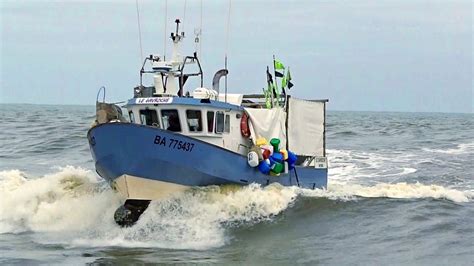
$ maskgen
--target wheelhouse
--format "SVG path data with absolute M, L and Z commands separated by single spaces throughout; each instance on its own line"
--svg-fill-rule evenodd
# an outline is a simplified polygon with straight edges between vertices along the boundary
M 207 100 L 193 98 L 173 97 L 155 97 L 151 98 L 133 98 L 127 103 L 128 117 L 131 123 L 154 127 L 193 137 L 240 153 L 245 154 L 245 148 L 251 145 L 247 139 L 242 138 L 240 131 L 240 122 L 244 109 L 240 105 L 205 99 Z

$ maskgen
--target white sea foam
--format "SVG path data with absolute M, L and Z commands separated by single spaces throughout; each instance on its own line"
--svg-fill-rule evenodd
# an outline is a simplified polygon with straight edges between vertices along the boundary
M 113 231 L 98 230 L 86 237 L 75 240 L 73 245 L 116 245 L 156 247 L 179 249 L 206 249 L 224 245 L 228 240 L 225 233 L 226 225 L 239 224 L 243 222 L 255 222 L 266 220 L 288 208 L 289 204 L 297 197 L 296 189 L 284 189 L 274 186 L 270 186 L 262 189 L 257 184 L 244 187 L 219 187 L 215 186 L 201 189 L 193 189 L 169 199 L 153 202 L 137 223 L 132 228 L 119 229 L 115 226 Z
M 446 154 L 457 155 L 472 153 L 474 152 L 474 142 L 470 142 L 472 143 L 464 143 L 458 144 L 455 148 L 445 149 L 437 149 L 423 148 L 423 150 L 427 152 L 438 153 Z
M 392 182 L 391 178 L 403 176 L 417 172 L 417 169 L 409 166 L 415 158 L 415 154 L 382 154 L 371 152 L 348 150 L 342 150 L 328 149 L 329 172 L 329 176 L 331 180 L 351 182 L 355 180 L 362 179 L 384 178 Z
M 434 185 L 425 185 L 417 183 L 378 184 L 373 186 L 331 182 L 327 190 L 311 190 L 275 185 L 264 187 L 253 185 L 243 187 L 231 186 L 194 188 L 165 200 L 152 202 L 135 226 L 128 228 L 120 228 L 113 222 L 113 213 L 121 203 L 119 196 L 110 189 L 105 189 L 96 179 L 93 173 L 80 168 L 66 167 L 55 173 L 35 179 L 26 178 L 24 173 L 16 170 L 0 172 L 0 192 L 2 196 L 0 203 L 0 233 L 14 233 L 26 231 L 37 232 L 39 243 L 59 243 L 68 246 L 110 246 L 155 247 L 179 249 L 205 249 L 222 246 L 228 241 L 227 228 L 245 223 L 252 223 L 270 220 L 290 207 L 298 196 L 318 198 L 328 198 L 334 200 L 354 200 L 360 197 L 413 198 L 427 198 L 444 199 L 456 202 L 468 202 L 473 198 L 473 192 L 461 191 Z
M 418 199 L 423 198 L 444 199 L 459 203 L 467 202 L 471 201 L 474 195 L 471 191 L 462 191 L 443 187 L 436 185 L 426 185 L 419 183 L 407 183 L 403 182 L 391 184 L 387 183 L 380 183 L 373 186 L 364 186 L 356 184 L 333 183 L 329 184 L 327 190 L 314 190 L 302 189 L 300 194 L 304 196 L 313 197 L 324 197 L 332 199 L 349 200 L 359 197 L 368 198 L 383 198 L 406 199 Z
M 165 200 L 153 202 L 136 225 L 130 228 L 119 228 L 113 220 L 113 213 L 121 203 L 119 196 L 110 189 L 102 189 L 102 184 L 98 183 L 93 173 L 80 168 L 66 167 L 55 173 L 34 179 L 27 178 L 24 173 L 17 170 L 0 172 L 0 192 L 2 196 L 0 203 L 0 233 L 16 233 L 30 231 L 40 233 L 41 237 L 37 241 L 43 243 L 59 243 L 72 246 L 138 246 L 182 249 L 204 249 L 224 245 L 227 240 L 225 232 L 227 225 L 244 222 L 255 222 L 268 219 L 286 209 L 294 200 L 297 195 L 296 189 L 283 189 L 277 186 L 262 188 L 257 185 L 242 187 L 231 186 L 199 188 L 193 189 Z
M 65 167 L 58 172 L 39 178 L 32 179 L 26 178 L 24 173 L 17 170 L 0 172 L 0 191 L 1 195 L 0 208 L 0 233 L 8 232 L 35 231 L 48 231 L 81 230 L 93 226 L 105 207 L 112 204 L 118 204 L 119 200 L 110 190 L 100 191 L 94 174 L 83 169 L 71 167 Z

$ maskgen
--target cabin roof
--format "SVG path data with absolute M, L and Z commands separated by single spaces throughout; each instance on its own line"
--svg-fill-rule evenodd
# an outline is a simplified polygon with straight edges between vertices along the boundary
M 130 107 L 140 105 L 183 105 L 194 106 L 211 107 L 221 109 L 243 110 L 244 107 L 224 102 L 206 99 L 200 99 L 185 97 L 169 96 L 171 97 L 157 97 L 137 98 L 133 98 L 129 100 L 125 106 Z

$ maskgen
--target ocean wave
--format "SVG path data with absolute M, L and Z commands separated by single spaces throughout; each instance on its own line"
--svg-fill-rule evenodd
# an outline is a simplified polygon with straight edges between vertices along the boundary
M 47 244 L 63 244 L 67 246 L 116 246 L 139 247 L 155 247 L 179 249 L 205 249 L 224 245 L 228 240 L 225 233 L 227 227 L 245 223 L 253 223 L 267 220 L 285 210 L 295 199 L 298 193 L 293 189 L 283 189 L 273 186 L 262 188 L 256 184 L 243 187 L 229 186 L 213 186 L 201 188 L 193 188 L 167 199 L 152 202 L 135 226 L 128 228 L 121 228 L 114 223 L 113 214 L 122 201 L 112 189 L 104 187 L 104 183 L 97 180 L 93 172 L 76 167 L 65 167 L 54 173 L 38 178 L 28 178 L 26 174 L 18 170 L 0 171 L 0 192 L 2 196 L 0 203 L 0 233 L 10 233 L 33 232 L 47 235 L 36 241 Z
M 417 158 L 415 154 L 403 153 L 387 153 L 389 152 L 381 153 L 351 150 L 343 150 L 329 149 L 327 150 L 329 165 L 329 176 L 331 180 L 346 181 L 354 181 L 363 179 L 368 180 L 376 178 L 388 179 L 392 179 L 413 174 L 419 170 L 412 165 Z
M 354 131 L 348 130 L 343 130 L 341 131 L 337 131 L 333 133 L 332 132 L 332 136 L 336 137 L 337 136 L 356 136 L 360 134 Z
M 405 199 L 421 199 L 425 198 L 438 199 L 443 199 L 458 203 L 470 202 L 474 196 L 473 191 L 462 191 L 437 185 L 427 185 L 419 183 L 411 183 L 401 182 L 399 183 L 381 183 L 371 186 L 365 186 L 357 184 L 333 183 L 329 185 L 327 190 L 312 190 L 302 189 L 301 195 L 309 197 L 323 197 L 338 200 L 350 200 L 358 198 L 382 198 Z
M 255 184 L 243 187 L 227 186 L 213 186 L 202 188 L 194 188 L 168 199 L 152 202 L 140 219 L 132 228 L 112 229 L 117 234 L 110 234 L 110 228 L 103 230 L 99 229 L 87 237 L 73 240 L 72 245 L 91 245 L 104 246 L 115 245 L 201 250 L 224 246 L 230 239 L 226 233 L 228 228 L 246 224 L 252 224 L 264 221 L 268 221 L 289 207 L 295 200 L 297 193 L 295 189 L 282 189 L 273 185 L 263 188 Z M 109 227 L 118 228 L 115 225 Z
M 110 189 L 106 189 L 103 183 L 99 182 L 93 172 L 79 168 L 67 166 L 57 172 L 38 178 L 28 178 L 25 173 L 18 170 L 0 171 L 0 192 L 2 196 L 0 203 L 0 233 L 10 232 L 14 233 L 28 231 L 44 232 L 70 230 L 81 230 L 93 226 L 98 217 L 102 215 L 103 208 L 111 204 L 117 205 L 119 200 Z
M 254 184 L 242 187 L 238 186 L 212 186 L 200 188 L 193 188 L 169 198 L 158 201 L 153 201 L 137 223 L 131 228 L 120 228 L 113 220 L 114 211 L 122 202 L 117 193 L 98 180 L 93 172 L 76 167 L 64 167 L 54 173 L 38 178 L 28 178 L 25 173 L 15 170 L 0 172 L 0 191 L 2 198 L 0 205 L 0 233 L 18 233 L 28 231 L 39 233 L 42 237 L 36 241 L 49 244 L 61 244 L 72 247 L 81 246 L 106 246 L 151 247 L 178 249 L 207 249 L 223 246 L 231 239 L 226 232 L 229 228 L 269 221 L 292 206 L 299 197 L 320 198 L 345 201 L 363 198 L 385 198 L 416 199 L 429 198 L 447 200 L 459 203 L 472 201 L 473 191 L 462 191 L 435 185 L 400 183 L 392 184 L 382 183 L 371 186 L 330 182 L 328 188 L 323 190 L 313 190 L 273 185 L 264 187 Z
M 474 151 L 474 142 L 470 142 L 472 143 L 463 143 L 459 144 L 454 148 L 443 149 L 439 149 L 423 148 L 424 151 L 433 153 L 437 153 L 448 154 L 457 155 L 473 153 Z

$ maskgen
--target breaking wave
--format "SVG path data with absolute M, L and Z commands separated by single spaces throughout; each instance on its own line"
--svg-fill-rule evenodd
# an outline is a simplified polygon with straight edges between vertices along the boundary
M 119 204 L 120 200 L 113 192 L 97 180 L 94 173 L 80 168 L 66 167 L 55 173 L 46 175 L 40 178 L 29 178 L 22 172 L 18 170 L 0 171 L 0 192 L 2 196 L 0 203 L 0 233 L 29 231 L 46 232 L 50 231 L 81 230 L 92 227 L 103 214 L 104 209 L 111 205 Z
M 292 206 L 299 197 L 323 198 L 345 201 L 376 197 L 410 199 L 426 198 L 443 199 L 455 202 L 468 202 L 472 200 L 474 193 L 467 191 L 462 191 L 435 185 L 425 185 L 418 183 L 399 183 L 393 184 L 381 183 L 371 186 L 331 182 L 327 190 L 311 190 L 273 185 L 262 188 L 258 185 L 193 188 L 167 199 L 153 202 L 134 227 L 128 228 L 120 228 L 113 222 L 113 213 L 121 203 L 119 196 L 104 183 L 97 179 L 93 172 L 79 168 L 65 167 L 54 173 L 38 178 L 28 178 L 23 172 L 16 170 L 0 171 L 0 192 L 2 196 L 0 203 L 0 233 L 16 233 L 32 231 L 42 236 L 37 241 L 43 243 L 59 243 L 68 246 L 105 246 L 154 247 L 178 249 L 207 249 L 224 245 L 230 240 L 226 230 L 243 224 L 252 224 L 264 221 L 271 221 L 274 217 Z

